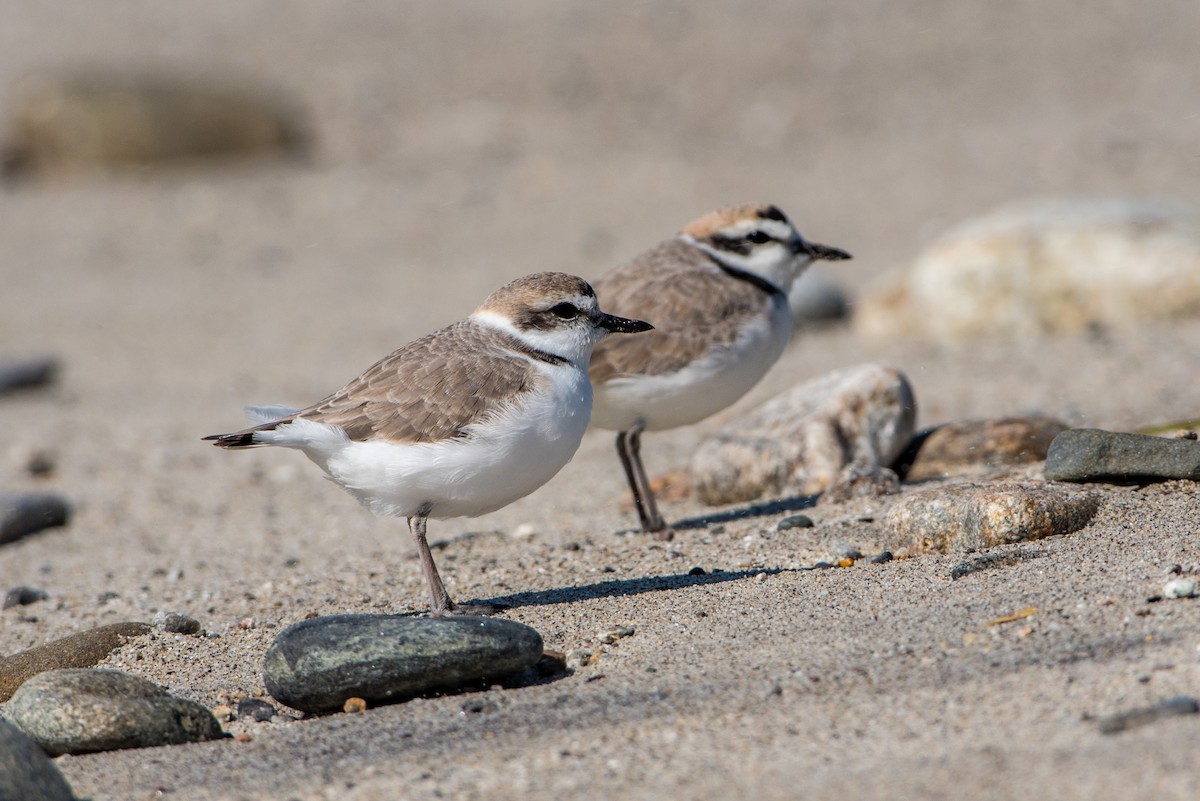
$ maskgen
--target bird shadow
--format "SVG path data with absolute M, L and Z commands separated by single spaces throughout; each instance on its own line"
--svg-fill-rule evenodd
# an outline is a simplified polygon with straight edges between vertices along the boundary
M 570 603 L 607 598 L 620 597 L 742 580 L 760 573 L 774 574 L 783 571 L 779 568 L 727 571 L 717 569 L 700 574 L 685 573 L 603 581 L 585 585 L 515 593 L 481 600 L 476 602 L 512 608 Z
M 765 502 L 680 520 L 670 526 L 675 530 L 688 530 L 708 527 L 714 525 L 757 517 L 761 517 L 812 508 L 816 505 L 819 495 L 802 495 Z

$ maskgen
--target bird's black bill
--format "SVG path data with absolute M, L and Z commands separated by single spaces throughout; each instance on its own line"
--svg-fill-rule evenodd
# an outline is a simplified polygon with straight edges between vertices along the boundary
M 649 323 L 638 320 L 624 318 L 600 312 L 595 324 L 611 332 L 628 333 L 644 332 L 655 328 Z
M 804 241 L 802 249 L 814 259 L 821 260 L 844 260 L 852 258 L 851 254 L 843 250 L 813 242 Z

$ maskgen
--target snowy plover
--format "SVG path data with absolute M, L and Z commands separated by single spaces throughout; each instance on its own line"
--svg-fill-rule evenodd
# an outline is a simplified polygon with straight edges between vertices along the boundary
M 794 327 L 787 294 L 793 282 L 814 259 L 837 260 L 851 258 L 847 252 L 805 240 L 780 209 L 772 205 L 742 205 L 717 210 L 690 223 L 681 233 L 593 282 L 599 298 L 611 312 L 649 320 L 656 329 L 645 337 L 611 339 L 600 343 L 593 352 L 590 369 L 595 395 L 592 425 L 618 431 L 617 447 L 644 531 L 665 530 L 639 454 L 642 431 L 668 429 L 697 422 L 728 406 L 752 388 L 782 354 Z
M 435 615 L 466 610 L 453 604 L 437 571 L 426 540 L 426 519 L 475 516 L 494 511 L 534 491 L 557 473 L 573 456 L 588 424 L 593 396 L 586 369 L 593 348 L 608 332 L 641 332 L 653 326 L 601 312 L 593 289 L 581 278 L 561 273 L 539 273 L 513 281 L 491 294 L 470 317 L 408 344 L 385 357 L 341 389 L 307 408 L 251 407 L 246 410 L 254 426 L 237 432 L 205 437 L 224 449 L 271 445 L 299 449 L 374 513 L 406 517 L 417 544 Z

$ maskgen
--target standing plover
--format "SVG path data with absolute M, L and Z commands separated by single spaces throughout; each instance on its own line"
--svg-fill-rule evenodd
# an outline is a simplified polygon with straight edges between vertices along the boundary
M 772 205 L 741 205 L 718 210 L 689 223 L 680 234 L 599 278 L 593 285 L 606 308 L 616 313 L 650 320 L 656 329 L 644 337 L 611 339 L 600 343 L 593 352 L 590 370 L 595 396 L 592 425 L 618 431 L 617 447 L 644 531 L 662 531 L 667 527 L 657 507 L 639 452 L 642 431 L 668 429 L 697 422 L 733 403 L 754 386 L 781 355 L 794 327 L 787 294 L 793 282 L 814 259 L 837 260 L 851 258 L 845 251 L 805 240 L 780 209 Z
M 475 516 L 494 511 L 534 491 L 557 473 L 573 457 L 589 421 L 593 395 L 586 368 L 594 346 L 609 332 L 642 332 L 653 326 L 601 312 L 593 289 L 581 278 L 561 273 L 540 273 L 516 280 L 493 292 L 470 317 L 401 347 L 342 388 L 308 408 L 251 407 L 246 410 L 254 426 L 237 432 L 205 437 L 224 449 L 271 445 L 299 449 L 368 508 L 379 514 L 407 517 L 431 595 L 434 615 L 469 610 L 452 602 L 437 571 L 426 540 L 426 519 Z

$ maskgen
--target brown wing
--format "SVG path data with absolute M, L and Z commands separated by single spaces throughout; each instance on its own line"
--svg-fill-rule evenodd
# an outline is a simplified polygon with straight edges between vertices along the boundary
M 716 344 L 726 344 L 735 341 L 740 321 L 768 309 L 772 299 L 763 289 L 725 273 L 704 253 L 678 240 L 670 240 L 592 282 L 602 309 L 608 313 L 645 320 L 656 327 L 651 331 L 628 337 L 608 336 L 594 350 L 588 372 L 593 383 L 601 383 L 615 376 L 634 374 L 660 375 L 678 371 Z
M 465 428 L 492 413 L 515 395 L 534 386 L 541 374 L 530 370 L 530 361 L 507 350 L 509 335 L 466 320 L 409 343 L 373 365 L 346 386 L 313 405 L 283 419 L 212 439 L 226 448 L 253 445 L 253 431 L 269 430 L 298 418 L 335 425 L 345 430 L 350 439 L 359 441 L 378 436 L 405 443 L 427 442 L 463 436 Z

